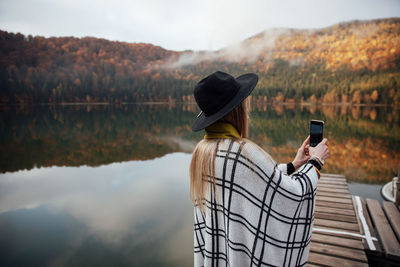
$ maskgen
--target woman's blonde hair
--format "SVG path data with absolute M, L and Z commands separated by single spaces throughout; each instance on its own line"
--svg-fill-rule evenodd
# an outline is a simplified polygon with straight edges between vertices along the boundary
M 210 181 L 212 181 L 215 190 L 216 183 L 215 180 L 215 159 L 218 146 L 220 139 L 203 139 L 198 143 L 193 152 L 190 167 L 190 187 L 191 199 L 194 205 L 198 205 L 201 211 L 204 213 L 204 198 Z M 248 138 L 248 107 L 249 103 L 247 98 L 233 110 L 218 122 L 227 122 L 233 125 L 238 131 L 241 137 L 241 138 L 234 141 L 238 141 L 243 138 Z

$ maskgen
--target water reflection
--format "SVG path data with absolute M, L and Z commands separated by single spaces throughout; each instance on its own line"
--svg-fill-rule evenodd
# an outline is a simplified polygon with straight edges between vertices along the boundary
M 202 132 L 192 133 L 190 129 L 191 124 L 198 111 L 194 104 L 179 105 L 134 105 L 106 106 L 94 105 L 23 107 L 0 107 L 0 221 L 0 266 L 191 266 L 193 258 L 192 208 L 189 196 L 189 169 L 190 153 L 195 145 L 203 136 Z M 287 105 L 269 106 L 265 102 L 255 99 L 252 106 L 250 128 L 250 138 L 267 150 L 277 162 L 287 162 L 293 158 L 297 149 L 308 133 L 308 120 L 321 119 L 326 122 L 325 132 L 330 142 L 331 157 L 324 167 L 324 171 L 345 174 L 349 179 L 363 184 L 351 183 L 349 187 L 352 193 L 376 197 L 378 185 L 364 185 L 368 183 L 377 184 L 391 180 L 396 172 L 400 157 L 400 113 L 395 108 L 386 107 Z
M 0 175 L 0 242 L 1 253 L 0 266 L 34 265 L 43 266 L 192 266 L 192 209 L 189 194 L 188 168 L 191 154 L 174 153 L 153 160 L 116 163 L 98 167 L 64 167 L 38 168 Z
M 175 152 L 190 152 L 204 133 L 192 133 L 190 127 L 198 110 L 195 104 L 184 105 L 89 105 L 25 107 L 2 107 L 0 119 L 0 172 L 15 171 L 37 167 L 90 165 L 95 166 L 116 162 L 151 159 Z M 253 98 L 250 129 L 250 137 L 268 151 L 279 161 L 284 162 L 290 160 L 294 155 L 297 148 L 308 133 L 308 120 L 313 119 L 323 119 L 326 123 L 325 132 L 331 143 L 332 159 L 326 167 L 326 171 L 344 173 L 352 180 L 371 183 L 382 183 L 391 179 L 396 172 L 400 155 L 400 111 L 393 107 L 385 107 L 333 105 L 316 106 L 312 105 L 268 105 L 261 99 Z

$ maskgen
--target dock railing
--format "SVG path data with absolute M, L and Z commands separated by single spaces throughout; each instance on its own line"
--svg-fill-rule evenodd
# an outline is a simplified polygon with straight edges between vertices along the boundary
M 400 204 L 400 161 L 399 164 L 397 177 L 399 178 L 397 178 L 395 194 L 395 203 L 398 208 L 399 208 Z

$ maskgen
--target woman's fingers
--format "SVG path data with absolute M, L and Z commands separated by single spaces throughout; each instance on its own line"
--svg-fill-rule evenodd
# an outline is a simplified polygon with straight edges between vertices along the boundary
M 305 147 L 308 143 L 310 139 L 310 135 L 308 135 L 308 136 L 304 141 L 302 145 L 302 147 Z
M 309 144 L 305 144 L 307 145 L 304 147 L 304 152 L 307 157 L 309 154 L 309 146 L 310 148 Z
M 309 147 L 308 151 L 311 156 L 316 156 L 322 160 L 324 160 L 329 157 L 329 149 L 327 143 L 328 139 L 326 138 L 325 138 L 315 147 Z

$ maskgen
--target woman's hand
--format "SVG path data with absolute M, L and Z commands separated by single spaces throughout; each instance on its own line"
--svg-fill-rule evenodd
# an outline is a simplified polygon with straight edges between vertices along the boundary
M 310 158 L 309 149 L 309 145 L 308 143 L 310 139 L 310 137 L 309 135 L 298 150 L 296 155 L 295 158 L 292 163 L 296 170 L 298 168 L 307 162 Z
M 329 157 L 329 150 L 327 144 L 327 138 L 325 138 L 315 147 L 309 147 L 309 154 L 312 158 L 313 156 L 318 158 L 321 160 L 322 164 L 324 164 L 324 160 Z

